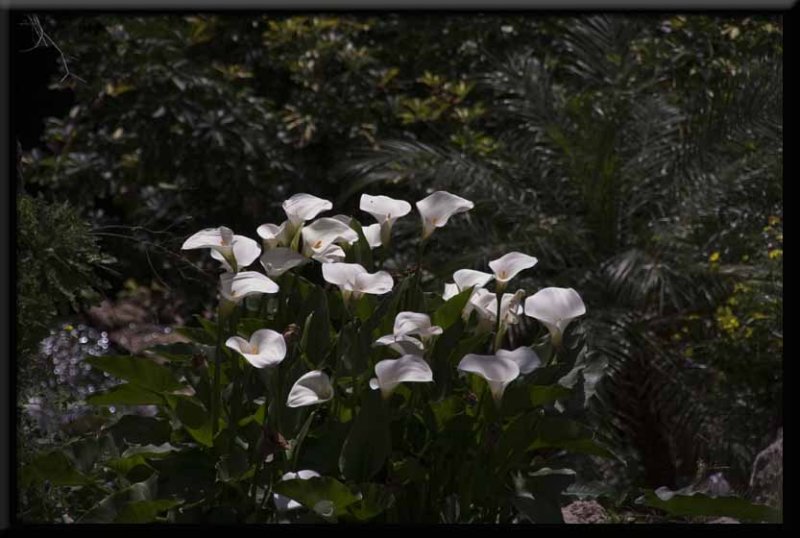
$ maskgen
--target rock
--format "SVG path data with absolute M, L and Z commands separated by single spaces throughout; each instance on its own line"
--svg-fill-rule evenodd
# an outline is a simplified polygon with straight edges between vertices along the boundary
M 606 523 L 608 520 L 608 516 L 604 508 L 600 504 L 595 501 L 575 501 L 566 506 L 561 508 L 563 517 L 565 523 L 570 524 L 589 524 Z
M 749 485 L 751 498 L 755 503 L 768 505 L 782 510 L 783 476 L 783 432 L 781 427 L 778 432 L 777 439 L 757 456 L 754 463 Z

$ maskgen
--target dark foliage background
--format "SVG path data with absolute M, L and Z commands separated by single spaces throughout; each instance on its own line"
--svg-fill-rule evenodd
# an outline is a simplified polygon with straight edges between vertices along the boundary
M 37 55 L 48 49 L 52 63 L 51 94 L 66 110 L 48 112 L 40 139 L 15 124 L 23 148 L 17 185 L 18 360 L 23 369 L 55 322 L 139 285 L 169 290 L 184 318 L 213 304 L 212 268 L 179 252 L 184 238 L 200 228 L 224 224 L 253 238 L 258 224 L 282 221 L 281 201 L 298 191 L 333 199 L 336 212 L 356 214 L 360 193 L 383 194 L 412 201 L 443 188 L 476 202 L 464 225 L 444 228 L 427 273 L 429 283 L 463 267 L 478 268 L 509 250 L 528 252 L 543 260 L 520 286 L 566 285 L 579 289 L 589 309 L 584 327 L 594 359 L 608 366 L 591 408 L 597 431 L 628 465 L 583 461 L 585 482 L 604 483 L 623 504 L 633 487 L 683 487 L 721 469 L 734 490 L 746 494 L 753 459 L 782 425 L 783 26 L 778 16 L 634 15 L 553 16 L 487 15 L 412 16 L 272 15 L 258 16 L 183 15 L 18 18 L 15 38 Z M 398 221 L 395 267 L 408 267 L 418 224 L 411 218 Z M 20 394 L 47 372 L 28 372 Z

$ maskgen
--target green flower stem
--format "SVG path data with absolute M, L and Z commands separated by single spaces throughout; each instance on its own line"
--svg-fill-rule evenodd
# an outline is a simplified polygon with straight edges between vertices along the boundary
M 212 414 L 212 442 L 216 437 L 218 430 L 219 415 L 221 402 L 220 385 L 221 381 L 220 377 L 220 373 L 222 354 L 222 334 L 223 330 L 222 309 L 219 305 L 217 315 L 217 342 L 215 356 L 215 366 L 213 383 L 214 387 L 212 395 Z
M 497 299 L 497 305 L 496 318 L 495 331 L 494 352 L 496 353 L 500 347 L 502 341 L 501 328 L 501 311 L 502 291 L 498 290 L 496 293 Z
M 297 466 L 299 457 L 300 450 L 309 430 L 317 411 L 315 408 L 309 415 L 309 416 L 302 427 L 299 434 L 295 445 L 292 451 L 292 463 L 291 468 L 295 471 L 299 470 Z

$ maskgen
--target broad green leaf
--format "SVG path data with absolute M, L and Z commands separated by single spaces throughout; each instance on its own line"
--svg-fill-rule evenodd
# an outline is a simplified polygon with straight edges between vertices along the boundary
M 36 457 L 32 462 L 23 467 L 21 474 L 21 483 L 24 488 L 32 484 L 47 481 L 56 486 L 77 486 L 89 484 L 93 480 L 78 471 L 69 457 L 62 450 L 55 450 Z
M 644 497 L 646 505 L 680 516 L 710 516 L 721 517 L 725 516 L 747 521 L 760 522 L 781 522 L 781 515 L 779 511 L 769 506 L 754 504 L 740 497 L 728 496 L 711 497 L 701 493 L 693 493 L 683 494 L 671 491 L 667 488 L 659 488 L 659 490 L 646 492 Z
M 94 367 L 118 378 L 127 381 L 141 387 L 157 392 L 168 392 L 185 388 L 174 377 L 169 369 L 156 363 L 150 359 L 130 356 L 100 356 L 86 358 L 85 361 Z
M 564 523 L 561 511 L 561 495 L 566 488 L 575 481 L 575 472 L 570 469 L 557 469 L 543 468 L 529 475 L 524 479 L 520 478 L 516 479 L 517 493 L 511 500 L 521 514 L 533 523 Z
M 118 444 L 125 442 L 129 444 L 142 445 L 160 445 L 169 441 L 170 435 L 172 430 L 169 421 L 152 417 L 148 417 L 136 415 L 123 415 L 118 421 L 107 429 L 112 435 Z
M 472 288 L 463 291 L 451 298 L 437 309 L 432 316 L 432 323 L 441 327 L 445 330 L 461 318 L 464 309 L 472 293 Z
M 570 389 L 564 387 L 559 385 L 552 385 L 546 386 L 538 385 L 534 385 L 529 387 L 530 395 L 530 403 L 535 407 L 543 406 L 559 399 L 565 398 L 569 397 L 571 393 Z
M 210 346 L 217 346 L 216 337 L 211 335 L 202 328 L 192 327 L 175 327 L 175 332 L 199 344 Z
M 152 501 L 156 490 L 157 475 L 153 475 L 145 481 L 135 483 L 124 489 L 111 494 L 104 498 L 88 511 L 78 522 L 81 523 L 110 523 L 115 522 L 118 516 L 122 513 L 128 504 L 143 501 Z
M 391 441 L 389 427 L 389 416 L 386 402 L 381 401 L 380 392 L 371 390 L 364 395 L 363 404 L 354 422 L 349 435 L 342 449 L 339 462 L 340 471 L 349 480 L 366 482 L 383 467 L 390 453 L 391 447 Z
M 211 415 L 200 402 L 193 398 L 181 396 L 167 396 L 170 405 L 175 412 L 178 419 L 189 434 L 198 442 L 208 447 L 213 446 L 212 433 L 212 426 Z
M 158 393 L 131 383 L 125 383 L 111 388 L 103 392 L 93 394 L 85 399 L 88 404 L 100 406 L 123 405 L 163 405 L 164 401 L 163 397 Z
M 359 489 L 362 496 L 361 500 L 348 506 L 349 515 L 359 521 L 367 521 L 379 515 L 394 503 L 394 496 L 385 486 L 373 483 L 367 483 L 359 485 Z
M 113 523 L 148 523 L 156 520 L 158 515 L 170 509 L 180 505 L 183 501 L 168 499 L 138 501 L 129 503 L 122 508 L 114 519 Z
M 607 457 L 614 457 L 610 451 L 595 441 L 590 430 L 577 422 L 565 418 L 555 417 L 543 417 L 536 426 L 535 440 L 528 446 L 528 450 L 543 448 L 560 448 L 575 452 Z
M 333 478 L 325 477 L 316 477 L 306 480 L 297 479 L 279 482 L 273 487 L 273 491 L 296 501 L 309 509 L 313 509 L 321 502 L 331 502 L 334 510 L 334 517 L 340 516 L 347 513 L 347 508 L 360 500 L 343 484 Z
M 197 345 L 185 342 L 178 342 L 174 343 L 154 346 L 146 350 L 148 354 L 156 355 L 172 362 L 183 362 L 191 360 L 193 356 L 199 352 Z

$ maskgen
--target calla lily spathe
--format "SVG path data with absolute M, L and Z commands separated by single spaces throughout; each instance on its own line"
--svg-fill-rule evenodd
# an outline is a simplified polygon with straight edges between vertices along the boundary
M 276 493 L 272 495 L 277 510 L 282 512 L 294 510 L 302 507 L 302 505 L 294 500 Z M 285 481 L 297 479 L 304 480 L 320 477 L 320 474 L 312 470 L 301 470 L 296 473 L 292 472 L 287 472 L 282 476 L 281 481 Z
M 330 201 L 305 193 L 298 193 L 283 202 L 282 206 L 289 220 L 295 228 L 307 221 L 312 219 L 321 213 L 332 209 L 333 205 Z
M 499 258 L 488 263 L 489 267 L 493 270 L 496 281 L 498 284 L 498 289 L 504 288 L 506 283 L 516 276 L 520 272 L 526 269 L 531 268 L 537 264 L 537 258 L 518 252 L 510 252 Z
M 399 384 L 405 382 L 433 382 L 433 375 L 429 366 L 421 357 L 414 355 L 405 355 L 397 359 L 390 359 L 379 361 L 375 366 L 375 372 L 377 377 L 371 379 L 369 383 L 371 388 L 374 390 L 380 389 L 381 394 L 384 399 L 388 398 Z
M 336 285 L 341 289 L 346 300 L 351 296 L 356 299 L 365 293 L 379 295 L 390 292 L 394 284 L 391 274 L 381 271 L 371 274 L 361 265 L 348 263 L 326 263 L 322 265 L 323 278 L 326 282 Z
M 342 242 L 349 244 L 355 243 L 358 239 L 358 234 L 346 224 L 335 218 L 320 218 L 303 228 L 301 233 L 303 238 L 303 254 L 310 257 L 327 252 L 331 245 Z
M 307 373 L 300 377 L 294 384 L 291 389 L 287 399 L 287 406 L 293 408 L 319 404 L 326 402 L 332 399 L 334 395 L 334 389 L 329 377 L 326 373 L 318 370 L 314 370 Z
M 211 228 L 202 230 L 189 237 L 182 245 L 182 250 L 205 248 L 211 249 L 211 254 L 214 259 L 221 261 L 224 268 L 228 271 L 239 270 L 252 264 L 261 252 L 257 242 L 245 236 L 237 235 L 229 228 L 223 226 L 218 228 Z
M 511 360 L 516 363 L 520 371 L 520 374 L 526 374 L 530 373 L 541 366 L 541 360 L 536 352 L 528 346 L 522 346 L 512 351 L 506 350 L 498 350 L 495 355 L 497 357 Z
M 380 247 L 383 243 L 381 236 L 381 225 L 376 223 L 362 228 L 363 233 L 370 247 L 371 248 L 375 248 Z
M 445 283 L 445 292 L 443 295 L 443 300 L 448 300 L 459 293 L 469 288 L 479 289 L 484 287 L 490 281 L 495 277 L 489 273 L 468 269 L 463 269 L 455 272 L 453 275 L 454 283 Z
M 236 351 L 244 357 L 250 364 L 256 368 L 264 368 L 278 365 L 285 358 L 286 352 L 286 344 L 283 335 L 273 330 L 267 329 L 261 329 L 252 333 L 248 341 L 238 336 L 233 336 L 228 339 L 225 344 L 227 347 Z
M 375 344 L 389 346 L 402 355 L 410 354 L 419 356 L 424 350 L 424 342 L 436 335 L 442 334 L 442 327 L 432 325 L 430 317 L 426 314 L 413 312 L 401 312 L 396 315 L 392 334 L 384 336 L 375 341 Z
M 509 358 L 504 358 L 493 355 L 487 355 L 467 354 L 459 363 L 458 370 L 479 375 L 484 378 L 487 382 L 494 400 L 499 403 L 508 384 L 517 378 L 520 373 L 520 369 L 517 363 Z
M 344 250 L 339 246 L 335 244 L 330 244 L 325 248 L 311 256 L 311 258 L 323 264 L 344 262 L 346 256 Z
M 402 335 L 414 335 L 419 336 L 423 341 L 433 336 L 442 334 L 443 331 L 441 327 L 432 324 L 430 316 L 428 314 L 404 311 L 397 314 L 394 323 L 393 330 L 393 334 L 397 336 Z
M 247 271 L 238 273 L 223 273 L 220 277 L 220 291 L 222 296 L 229 301 L 237 303 L 248 296 L 256 294 L 271 294 L 279 292 L 279 287 L 276 283 L 266 276 L 260 273 L 252 271 Z
M 548 287 L 539 291 L 525 300 L 525 314 L 538 320 L 548 328 L 553 344 L 557 347 L 561 345 L 563 334 L 569 324 L 576 318 L 586 313 L 586 308 L 578 292 L 571 288 Z
M 479 288 L 471 297 L 469 303 L 478 314 L 480 327 L 483 329 L 492 329 L 497 319 L 497 295 L 483 288 Z M 519 317 L 523 312 L 523 308 L 521 304 L 524 294 L 524 290 L 519 290 L 513 294 L 509 293 L 504 293 L 501 298 L 500 305 L 500 317 L 501 329 L 506 326 L 518 323 Z
M 475 205 L 470 201 L 445 191 L 437 191 L 429 196 L 417 202 L 416 205 L 422 219 L 423 228 L 422 239 L 427 239 L 433 232 L 437 228 L 445 226 L 449 219 L 453 215 L 471 210 Z
M 262 240 L 262 244 L 266 250 L 278 247 L 285 247 L 290 245 L 292 239 L 291 234 L 291 223 L 285 220 L 280 226 L 268 223 L 258 226 L 257 233 Z
M 422 355 L 425 348 L 422 341 L 409 335 L 399 335 L 391 334 L 381 337 L 375 341 L 374 345 L 388 346 L 389 347 L 401 355 Z
M 273 277 L 279 277 L 287 271 L 293 268 L 304 264 L 310 261 L 306 257 L 286 247 L 277 247 L 272 249 L 265 251 L 260 258 L 260 262 L 268 276 Z
M 364 193 L 361 197 L 359 208 L 364 211 L 370 214 L 375 218 L 380 229 L 380 236 L 382 244 L 387 245 L 390 243 L 391 231 L 395 221 L 399 218 L 409 214 L 412 208 L 410 204 L 406 201 L 393 199 L 384 195 L 372 196 Z

